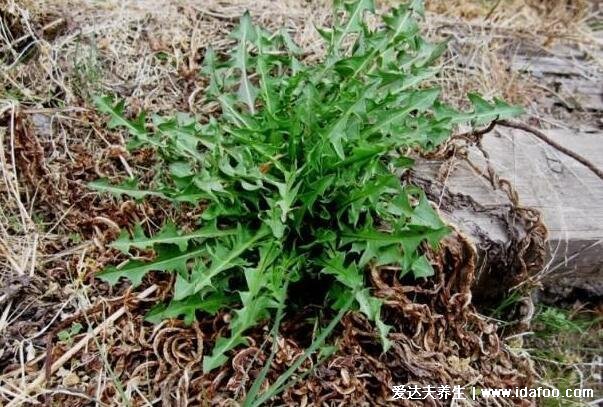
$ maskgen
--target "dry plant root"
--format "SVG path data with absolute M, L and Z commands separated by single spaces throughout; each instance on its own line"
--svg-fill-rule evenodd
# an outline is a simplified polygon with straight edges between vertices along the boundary
M 480 314 L 473 304 L 477 277 L 475 249 L 467 237 L 456 231 L 442 242 L 440 251 L 427 253 L 437 273 L 429 281 L 398 279 L 399 269 L 371 267 L 368 278 L 375 296 L 383 300 L 383 320 L 394 327 L 389 335 L 393 344 L 390 353 L 383 356 L 376 344 L 379 340 L 372 323 L 360 314 L 349 314 L 331 339 L 340 349 L 321 364 L 314 357 L 303 364 L 298 373 L 309 375 L 285 391 L 275 402 L 291 405 L 349 404 L 391 405 L 391 386 L 401 384 L 434 385 L 453 384 L 495 387 L 529 386 L 533 383 L 534 373 L 528 359 L 515 353 L 506 346 L 494 323 Z M 231 405 L 244 396 L 268 357 L 273 339 L 267 333 L 270 326 L 258 326 L 247 333 L 248 346 L 234 350 L 227 364 L 210 374 L 202 374 L 201 361 L 214 345 L 219 334 L 228 331 L 227 323 L 233 316 L 223 311 L 213 317 L 203 316 L 190 327 L 174 319 L 153 326 L 143 322 L 146 306 L 135 308 L 123 306 L 103 321 L 98 314 L 88 317 L 98 326 L 68 349 L 50 344 L 51 353 L 65 351 L 45 369 L 39 356 L 27 366 L 35 370 L 27 375 L 25 391 L 20 387 L 18 372 L 11 371 L 0 378 L 2 385 L 11 382 L 10 391 L 20 395 L 8 405 L 39 402 L 46 393 L 50 402 L 68 405 L 84 405 L 92 400 L 111 405 L 123 404 L 122 388 L 133 405 L 143 404 L 149 400 L 161 400 L 164 405 Z M 106 244 L 116 237 L 115 230 L 141 222 L 147 226 L 154 221 L 159 224 L 174 215 L 155 200 L 141 204 L 128 200 L 118 207 L 109 199 L 93 199 L 82 183 L 103 176 L 116 177 L 128 163 L 120 154 L 120 163 L 109 163 L 110 154 L 97 152 L 121 144 L 116 134 L 101 133 L 102 119 L 92 111 L 82 110 L 72 114 L 82 134 L 87 135 L 91 127 L 102 140 L 97 150 L 65 142 L 65 149 L 75 157 L 63 164 L 68 170 L 53 180 L 44 164 L 50 142 L 41 147 L 39 136 L 31 132 L 31 115 L 50 110 L 22 110 L 16 135 L 20 177 L 37 198 L 36 205 L 49 213 L 60 212 L 60 199 L 75 207 L 64 215 L 68 230 L 91 230 L 96 248 L 102 252 L 102 265 L 115 260 L 115 252 L 106 253 Z M 503 189 L 508 195 L 513 208 L 499 216 L 510 223 L 519 220 L 529 233 L 513 236 L 512 251 L 515 260 L 511 268 L 518 271 L 506 286 L 525 282 L 540 262 L 546 231 L 537 212 L 520 206 L 511 184 L 489 169 L 482 172 L 494 188 Z M 267 383 L 271 382 L 303 353 L 314 325 L 308 323 L 313 310 L 302 310 L 284 323 L 277 340 L 277 351 Z M 92 381 L 79 384 L 80 396 L 52 391 L 61 386 L 56 373 L 71 362 L 72 371 L 79 377 L 91 377 Z M 227 28 L 211 20 L 210 32 L 225 31 L 242 11 L 236 8 L 224 13 L 201 9 L 199 19 L 212 17 L 227 24 Z M 114 344 L 106 359 L 114 371 L 115 381 L 99 377 L 104 368 L 97 345 L 92 339 L 102 333 L 104 342 Z M 127 157 L 132 167 L 149 168 L 153 160 L 148 150 Z M 190 73 L 178 79 L 195 88 L 185 107 L 196 109 L 194 97 L 203 89 Z M 476 141 L 498 124 L 507 125 L 511 122 L 499 121 L 484 129 L 456 137 Z M 202 209 L 194 208 L 176 220 L 192 228 Z M 194 54 L 207 44 L 198 44 L 191 38 L 190 48 L 195 50 L 188 63 L 191 73 L 196 68 Z M 588 167 L 601 178 L 601 171 L 579 156 L 559 149 Z M 154 284 L 136 297 L 143 299 L 158 291 Z M 173 80 L 174 72 L 168 71 L 169 92 L 181 83 Z M 217 104 L 201 107 L 201 113 L 215 113 Z M 225 51 L 229 43 L 220 37 L 218 51 Z M 261 18 L 270 20 L 272 3 Z M 517 127 L 534 134 L 556 148 L 550 141 L 523 127 Z M 166 98 L 164 109 L 173 108 L 173 101 Z M 157 79 L 150 77 L 144 86 L 155 85 Z M 170 49 L 168 45 L 158 43 L 156 50 Z M 88 270 L 87 281 L 92 282 L 94 271 Z M 25 34 L 16 40 L 25 42 L 31 34 Z M 145 174 L 144 182 L 149 182 L 153 174 Z M 494 13 L 499 1 L 487 15 Z M 184 12 L 196 14 L 185 6 Z M 140 90 L 125 88 L 133 93 Z M 148 278 L 154 283 L 157 276 Z
M 40 387 L 45 381 L 49 380 L 50 376 L 61 368 L 64 364 L 68 362 L 84 348 L 94 338 L 100 335 L 109 327 L 113 324 L 127 312 L 127 306 L 125 305 L 105 319 L 97 327 L 90 331 L 76 343 L 71 348 L 55 361 L 48 365 L 46 369 L 35 376 L 35 378 L 23 389 L 17 394 L 19 395 L 6 405 L 7 407 L 18 406 L 28 399 L 30 394 L 40 389 Z M 146 298 L 155 292 L 159 287 L 156 285 L 152 285 L 134 297 L 139 301 Z

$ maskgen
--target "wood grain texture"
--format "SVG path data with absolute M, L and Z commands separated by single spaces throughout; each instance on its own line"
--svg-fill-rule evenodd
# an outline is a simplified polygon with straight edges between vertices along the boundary
M 514 129 L 499 127 L 483 137 L 483 147 L 489 156 L 490 164 L 499 176 L 510 181 L 517 191 L 521 205 L 535 208 L 541 212 L 549 231 L 548 252 L 548 264 L 541 273 L 544 287 L 555 297 L 578 299 L 587 298 L 603 298 L 603 182 L 582 164 L 526 132 Z M 528 75 L 537 86 L 546 91 L 546 96 L 533 102 L 539 106 L 542 130 L 550 139 L 584 157 L 599 168 L 603 168 L 603 67 L 599 62 L 603 57 L 603 49 L 588 54 L 583 50 L 560 44 L 548 52 L 525 45 L 509 57 L 510 68 L 516 75 Z M 467 195 L 479 205 L 479 209 L 465 205 L 442 205 L 447 208 L 443 215 L 479 240 L 483 233 L 503 247 L 509 240 L 504 227 L 486 209 L 508 204 L 509 200 L 503 192 L 494 190 L 488 181 L 459 158 L 453 170 L 441 166 L 442 162 L 418 160 L 416 173 L 419 178 L 444 181 L 437 188 L 441 197 L 447 193 L 455 199 Z M 480 168 L 486 168 L 486 162 L 479 149 L 471 147 L 468 158 Z
M 572 287 L 596 296 L 603 294 L 603 184 L 600 179 L 575 160 L 562 154 L 530 134 L 515 129 L 498 129 L 483 138 L 483 148 L 490 156 L 490 164 L 499 176 L 512 182 L 520 197 L 520 204 L 538 209 L 542 214 L 549 230 L 548 248 L 550 259 L 543 273 L 551 284 L 562 278 L 565 292 Z M 492 208 L 510 203 L 502 191 L 493 189 L 489 182 L 464 161 L 458 158 L 453 170 L 439 168 L 443 162 L 422 160 L 417 161 L 415 172 L 420 178 L 431 179 L 444 176 L 444 186 L 447 194 L 469 196 L 483 208 Z M 552 139 L 586 157 L 598 166 L 603 167 L 603 134 L 598 131 L 582 131 L 575 129 L 553 129 L 545 132 Z M 459 207 L 442 214 L 470 235 L 475 235 L 477 230 L 484 231 L 492 240 L 504 243 L 508 238 L 503 227 L 485 211 Z M 486 161 L 477 148 L 471 148 L 468 157 L 480 168 L 486 168 Z

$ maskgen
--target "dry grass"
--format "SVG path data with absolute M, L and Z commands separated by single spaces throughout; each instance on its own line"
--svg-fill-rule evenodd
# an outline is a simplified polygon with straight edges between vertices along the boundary
M 127 286 L 107 287 L 92 276 L 106 264 L 116 261 L 116 254 L 105 247 L 121 228 L 138 221 L 153 230 L 167 217 L 181 216 L 191 222 L 199 212 L 194 207 L 182 216 L 157 202 L 123 202 L 100 198 L 86 190 L 84 183 L 100 176 L 119 177 L 134 173 L 144 180 L 153 179 L 153 158 L 144 152 L 128 154 L 121 134 L 103 131 L 103 119 L 90 109 L 90 95 L 109 92 L 120 96 L 132 112 L 170 113 L 181 109 L 205 118 L 214 111 L 203 100 L 204 80 L 197 74 L 206 47 L 210 44 L 220 52 L 230 47 L 227 35 L 244 9 L 251 8 L 253 17 L 267 27 L 286 27 L 311 59 L 322 55 L 321 43 L 314 27 L 328 22 L 328 7 L 324 2 L 280 1 L 195 2 L 114 0 L 104 2 L 0 0 L 0 58 L 0 168 L 0 369 L 0 403 L 38 402 L 44 394 L 74 405 L 93 403 L 123 404 L 128 399 L 146 400 L 151 392 L 146 381 L 122 383 L 117 379 L 132 347 L 139 346 L 142 337 L 156 353 L 168 359 L 167 366 L 184 366 L 198 359 L 201 351 L 195 334 L 177 324 L 145 327 L 135 311 L 153 298 L 167 295 L 169 280 L 157 278 L 158 290 L 146 299 L 132 299 Z M 472 89 L 528 106 L 532 114 L 555 120 L 568 118 L 542 101 L 555 92 L 532 77 L 511 70 L 512 57 L 526 50 L 547 55 L 563 47 L 577 48 L 586 54 L 585 75 L 600 75 L 602 64 L 595 51 L 602 43 L 590 27 L 594 11 L 586 1 L 460 0 L 429 2 L 428 31 L 432 37 L 453 37 L 440 82 L 453 103 L 464 104 L 460 96 Z M 40 387 L 47 348 L 57 359 L 75 343 L 83 343 L 81 351 L 54 369 L 45 388 Z M 57 343 L 56 333 L 69 327 L 78 320 L 95 335 L 77 332 L 71 343 Z M 171 361 L 165 343 L 171 344 L 181 341 L 181 359 Z M 87 364 L 97 373 L 95 377 L 74 374 Z M 98 325 L 112 315 L 124 316 L 114 324 Z M 108 353 L 116 354 L 117 365 L 108 364 Z M 171 378 L 173 386 L 183 386 L 180 378 Z
M 599 404 L 603 387 L 601 381 L 601 375 L 603 371 L 601 343 L 603 339 L 602 316 L 600 311 L 584 309 L 578 305 L 567 310 L 544 306 L 539 309 L 533 325 L 534 334 L 526 346 L 539 369 L 540 373 L 539 384 L 551 388 L 559 388 L 563 395 L 566 389 L 594 388 Z M 579 398 L 567 398 L 563 400 L 546 400 L 544 406 L 578 406 L 583 404 Z

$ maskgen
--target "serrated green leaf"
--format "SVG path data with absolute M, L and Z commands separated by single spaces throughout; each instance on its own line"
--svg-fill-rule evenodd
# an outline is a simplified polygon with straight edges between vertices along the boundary
M 235 56 L 235 66 L 239 69 L 240 77 L 240 81 L 237 93 L 240 102 L 246 104 L 251 114 L 255 114 L 255 102 L 257 95 L 257 90 L 250 80 L 248 74 L 248 61 L 249 55 L 247 49 L 249 43 L 254 41 L 256 37 L 256 33 L 249 12 L 245 12 L 241 18 L 238 28 L 233 32 L 233 36 L 239 41 Z
M 246 344 L 246 339 L 240 336 L 226 338 L 220 336 L 217 340 L 212 350 L 212 354 L 204 356 L 203 361 L 203 372 L 207 373 L 223 365 L 228 359 L 225 353 L 239 345 Z
M 423 278 L 430 277 L 434 275 L 434 271 L 432 266 L 424 255 L 422 255 L 415 260 L 412 264 L 411 267 L 413 274 L 416 278 Z
M 499 99 L 495 99 L 493 103 L 488 102 L 478 94 L 471 92 L 468 96 L 474 108 L 473 112 L 459 113 L 451 109 L 447 109 L 443 106 L 438 108 L 437 114 L 439 118 L 450 118 L 452 123 L 471 123 L 477 126 L 483 125 L 495 120 L 515 117 L 524 113 L 524 109 L 520 107 L 507 104 Z
M 177 250 L 164 249 L 158 255 L 154 261 L 146 262 L 137 260 L 129 261 L 125 266 L 118 268 L 113 266 L 109 267 L 95 276 L 113 285 L 114 285 L 123 277 L 129 279 L 134 287 L 140 285 L 144 276 L 151 271 L 166 271 L 185 270 L 187 260 L 199 256 L 207 251 L 203 246 L 202 248 L 196 248 L 184 253 Z
M 110 115 L 110 120 L 108 124 L 109 128 L 123 127 L 127 129 L 130 134 L 135 137 L 134 146 L 139 146 L 142 144 L 148 144 L 160 148 L 164 147 L 163 143 L 150 137 L 145 127 L 145 114 L 141 113 L 136 119 L 132 120 L 127 119 L 124 115 L 124 102 L 122 101 L 115 103 L 110 96 L 94 96 L 93 101 L 99 110 L 100 111 Z
M 136 199 L 141 199 L 148 196 L 156 196 L 168 199 L 161 191 L 143 190 L 138 189 L 137 182 L 134 180 L 125 181 L 117 185 L 110 184 L 107 179 L 97 179 L 99 180 L 92 181 L 88 183 L 88 187 L 98 191 L 112 194 L 113 196 L 120 197 L 124 194 Z
M 445 227 L 444 223 L 429 202 L 426 197 L 424 193 L 421 193 L 419 202 L 412 212 L 410 219 L 410 223 L 414 225 L 428 227 L 432 229 L 439 229 Z
M 193 167 L 189 163 L 182 161 L 177 161 L 179 162 L 174 162 L 169 165 L 170 172 L 174 177 L 179 178 L 191 177 L 194 173 Z
M 231 248 L 227 249 L 221 243 L 214 247 L 207 247 L 207 250 L 213 259 L 210 266 L 206 269 L 201 269 L 193 275 L 190 284 L 182 284 L 182 289 L 176 292 L 174 298 L 180 300 L 190 295 L 195 294 L 211 284 L 211 279 L 220 273 L 233 267 L 240 266 L 239 257 L 246 251 L 251 248 L 270 233 L 268 229 L 263 228 L 253 234 L 243 229 L 239 229 Z
M 343 25 L 343 26 L 337 28 L 335 32 L 333 51 L 338 51 L 348 34 L 360 32 L 363 28 L 363 18 L 366 11 L 374 12 L 375 8 L 373 0 L 365 0 L 345 1 L 341 1 L 341 3 L 348 14 L 347 19 Z
M 342 253 L 338 253 L 337 255 L 331 258 L 321 260 L 320 264 L 323 266 L 321 272 L 332 275 L 341 283 L 347 287 L 353 289 L 363 286 L 363 276 L 358 269 L 355 263 L 351 262 L 348 266 L 344 266 L 345 257 Z
M 251 295 L 246 296 L 245 293 L 240 293 L 243 300 L 243 306 L 240 310 L 235 310 L 235 315 L 231 323 L 231 336 L 227 338 L 223 337 L 218 338 L 210 356 L 205 356 L 203 360 L 203 372 L 207 373 L 216 368 L 221 366 L 227 359 L 225 353 L 235 348 L 236 346 L 247 343 L 246 339 L 242 336 L 245 331 L 257 323 L 259 319 L 265 314 L 266 310 L 270 303 L 267 297 L 263 296 L 255 297 Z
M 93 98 L 93 100 L 99 110 L 99 111 L 111 115 L 111 120 L 109 123 L 109 128 L 114 128 L 120 126 L 126 127 L 131 134 L 138 137 L 143 137 L 147 135 L 144 125 L 144 116 L 142 116 L 137 120 L 134 121 L 128 120 L 124 117 L 124 102 L 122 101 L 115 103 L 110 96 L 98 96 Z
M 169 305 L 159 304 L 152 308 L 145 317 L 146 321 L 156 324 L 165 319 L 177 318 L 183 315 L 185 324 L 190 325 L 196 318 L 196 311 L 202 311 L 214 315 L 227 304 L 233 300 L 227 296 L 218 292 L 209 294 L 206 299 L 198 295 L 190 296 L 183 300 L 170 302 Z
M 272 233 L 275 238 L 280 239 L 283 237 L 286 229 L 285 223 L 281 219 L 282 212 L 281 208 L 275 206 L 272 200 L 271 208 L 266 211 L 266 216 L 262 217 L 261 219 L 266 225 L 270 227 Z
M 190 323 L 211 296 L 229 297 L 229 293 L 239 293 L 236 301 L 225 299 L 213 301 L 211 311 L 232 308 L 232 319 L 202 363 L 205 372 L 221 367 L 236 347 L 245 343 L 246 331 L 273 316 L 276 308 L 282 314 L 288 281 L 329 284 L 327 297 L 341 318 L 352 302 L 373 323 L 385 351 L 390 347 L 389 326 L 381 318 L 382 301 L 372 296 L 364 277 L 366 266 L 400 265 L 402 274 L 409 273 L 418 278 L 428 278 L 435 273 L 424 252 L 428 244 L 434 251 L 449 230 L 420 188 L 400 184 L 400 169 L 411 167 L 414 162 L 400 154 L 409 149 L 431 150 L 446 141 L 459 122 L 477 126 L 521 112 L 500 100 L 487 101 L 478 95 L 468 95 L 473 108 L 460 112 L 440 102 L 440 90 L 428 87 L 438 71 L 436 61 L 446 49 L 446 43 L 430 43 L 423 38 L 419 20 L 425 10 L 422 0 L 406 2 L 368 24 L 366 16 L 374 12 L 373 0 L 336 0 L 332 26 L 318 32 L 327 41 L 325 58 L 308 58 L 304 64 L 294 55 L 300 50 L 284 30 L 273 32 L 253 25 L 249 13 L 244 14 L 232 35 L 236 43 L 220 55 L 207 48 L 201 73 L 208 78 L 205 100 L 219 105 L 203 125 L 189 115 L 154 116 L 150 127 L 142 115 L 132 121 L 124 116 L 124 105 L 107 98 L 100 100 L 98 109 L 112 116 L 108 126 L 128 129 L 136 146 L 151 145 L 159 158 L 151 169 L 153 191 L 140 191 L 134 181 L 115 186 L 101 180 L 95 189 L 144 199 L 148 194 L 169 198 L 179 213 L 176 219 L 188 217 L 186 233 L 174 225 L 165 225 L 159 233 L 149 237 L 136 225 L 132 236 L 122 233 L 113 246 L 127 253 L 132 247 L 158 250 L 157 263 L 134 260 L 119 270 L 108 267 L 103 278 L 114 283 L 124 275 L 138 284 L 149 270 L 177 270 L 173 300 L 168 307 L 155 309 L 150 318 L 183 316 Z M 254 385 L 258 399 L 245 403 L 253 406 L 272 397 Z M 198 217 L 217 226 L 189 228 Z M 286 386 L 280 377 L 270 388 L 277 393 Z M 327 339 L 321 331 L 315 341 Z M 320 346 L 312 343 L 311 353 Z
M 161 244 L 172 244 L 177 245 L 182 253 L 187 249 L 189 241 L 194 240 L 205 240 L 203 239 L 222 237 L 236 234 L 236 229 L 220 230 L 212 225 L 201 228 L 193 232 L 184 234 L 180 233 L 175 224 L 168 222 L 164 226 L 159 233 L 151 237 L 146 236 L 139 225 L 135 225 L 134 233 L 132 237 L 125 231 L 122 232 L 117 240 L 109 245 L 127 254 L 132 247 L 142 249 L 146 249 Z
M 396 109 L 392 111 L 384 111 L 381 118 L 373 125 L 362 132 L 365 138 L 380 131 L 385 130 L 391 125 L 396 123 L 408 116 L 408 114 L 416 110 L 417 111 L 421 112 L 431 107 L 439 95 L 440 91 L 441 90 L 434 88 L 413 92 L 408 99 L 404 107 Z

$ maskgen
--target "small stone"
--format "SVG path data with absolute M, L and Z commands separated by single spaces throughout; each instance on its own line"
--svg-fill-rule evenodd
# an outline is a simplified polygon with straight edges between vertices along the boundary
M 468 358 L 460 358 L 456 355 L 452 355 L 447 358 L 447 360 L 451 367 L 453 367 L 456 371 L 461 372 L 463 372 L 471 369 L 470 362 L 472 361 Z
M 342 369 L 340 373 L 343 381 L 343 383 L 345 386 L 349 386 L 350 382 L 350 377 L 348 372 L 346 369 Z
M 34 347 L 32 343 L 30 342 L 29 342 L 26 348 L 26 361 L 28 362 L 36 358 L 36 352 Z
M 63 378 L 62 382 L 63 386 L 67 387 L 71 387 L 76 385 L 80 383 L 80 379 L 76 373 L 72 372 L 70 372 Z
M 71 372 L 63 367 L 60 367 L 56 374 L 59 377 L 63 378 L 67 376 L 67 375 Z

